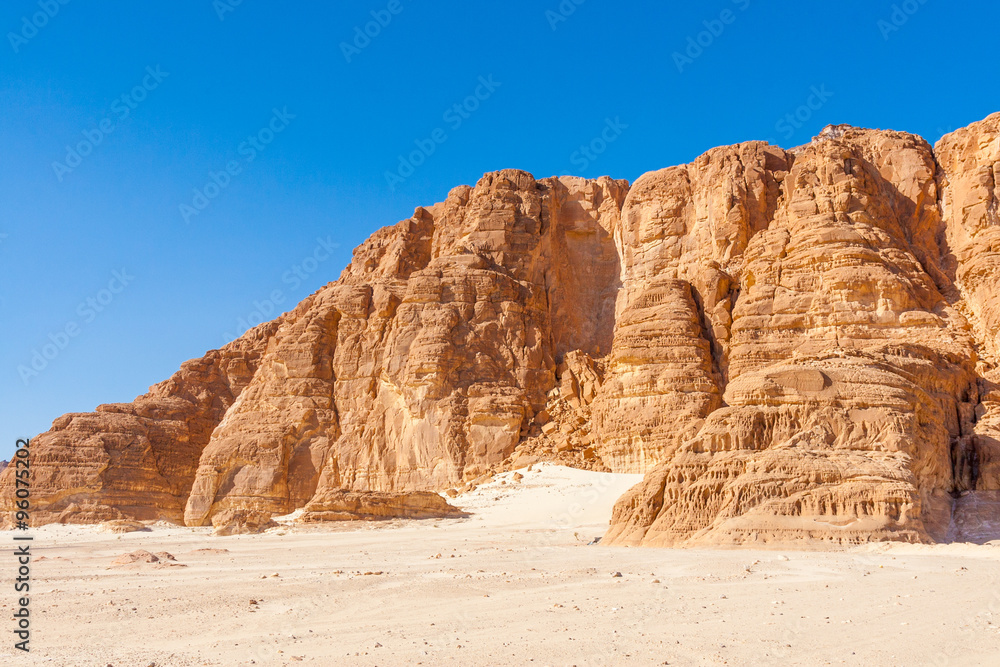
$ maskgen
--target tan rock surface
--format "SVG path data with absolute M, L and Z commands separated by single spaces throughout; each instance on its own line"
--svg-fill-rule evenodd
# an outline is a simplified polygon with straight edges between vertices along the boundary
M 659 545 L 813 540 L 860 542 L 877 539 L 944 540 L 951 530 L 952 494 L 965 490 L 954 477 L 973 448 L 962 444 L 972 434 L 979 395 L 975 345 L 966 320 L 939 290 L 930 274 L 941 278 L 935 232 L 939 227 L 934 157 L 927 143 L 906 134 L 831 127 L 795 155 L 771 221 L 747 243 L 745 264 L 734 271 L 739 291 L 729 328 L 728 381 L 723 398 L 726 405 L 710 414 L 696 437 L 685 440 L 672 458 L 617 504 L 609 542 Z
M 213 534 L 219 536 L 260 533 L 270 528 L 277 527 L 277 523 L 272 520 L 269 512 L 251 509 L 241 509 L 227 508 L 215 514 L 212 518 Z
M 92 523 L 125 518 L 180 521 L 193 483 L 200 456 L 212 432 L 256 372 L 261 353 L 280 322 L 275 321 L 257 327 L 223 349 L 209 352 L 203 358 L 185 362 L 177 373 L 131 403 L 99 406 L 94 413 L 64 415 L 54 421 L 52 429 L 31 440 L 31 519 L 36 525 L 53 522 Z M 13 474 L 0 476 L 0 509 L 9 525 L 15 505 Z
M 120 555 L 112 561 L 112 566 L 125 566 L 147 564 L 170 565 L 179 565 L 173 555 L 168 552 L 159 552 L 153 553 L 143 549 L 138 550 Z
M 948 278 L 953 281 L 961 296 L 958 305 L 972 326 L 977 343 L 977 352 L 984 361 L 979 390 L 981 402 L 974 410 L 975 433 L 970 436 L 975 454 L 979 488 L 1000 491 L 1000 375 L 995 371 L 1000 361 L 1000 217 L 1000 112 L 984 120 L 945 136 L 938 142 L 935 151 L 941 170 L 938 175 L 945 235 L 942 269 Z
M 325 490 L 317 495 L 305 506 L 303 514 L 296 520 L 303 523 L 312 523 L 328 521 L 373 520 L 393 518 L 426 519 L 465 516 L 461 510 L 451 505 L 438 494 L 431 492 L 390 493 L 384 492 L 364 492 L 337 490 Z
M 385 491 L 446 488 L 479 476 L 509 457 L 556 382 L 556 364 L 562 351 L 580 349 L 598 354 L 602 343 L 609 346 L 619 265 L 610 232 L 616 221 L 626 185 L 606 178 L 592 182 L 574 178 L 535 180 L 523 172 L 510 170 L 486 175 L 475 188 L 455 188 L 444 203 L 417 211 L 414 219 L 396 226 L 402 238 L 389 243 L 378 234 L 356 251 L 354 260 L 334 289 L 340 300 L 361 299 L 346 303 L 335 358 L 341 434 L 328 458 L 319 487 Z
M 101 524 L 102 528 L 108 532 L 120 534 L 143 531 L 149 531 L 146 525 L 141 522 L 129 520 L 112 520 Z
M 998 194 L 1000 114 L 942 138 L 935 150 L 913 134 L 832 126 L 807 145 L 788 151 L 758 141 L 713 149 L 691 163 L 646 174 L 632 185 L 611 179 L 545 178 L 510 169 L 485 175 L 474 187 L 457 187 L 441 202 L 370 236 L 341 275 L 280 318 L 195 361 L 130 405 L 101 406 L 94 414 L 65 416 L 32 442 L 37 523 L 160 519 L 237 527 L 303 508 L 312 519 L 413 515 L 448 503 L 413 491 L 467 491 L 501 470 L 552 460 L 594 470 L 649 474 L 617 504 L 608 543 L 656 545 L 798 541 L 940 540 L 985 533 L 1000 484 L 1000 340 Z M 0 509 L 11 522 L 13 477 L 0 474 Z

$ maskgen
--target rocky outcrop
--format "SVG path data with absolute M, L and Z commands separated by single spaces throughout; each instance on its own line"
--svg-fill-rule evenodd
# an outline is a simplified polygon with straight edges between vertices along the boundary
M 959 484 L 961 488 L 1000 491 L 1000 373 L 996 370 L 1000 361 L 1000 212 L 1000 113 L 985 120 L 947 135 L 937 144 L 935 152 L 940 166 L 938 174 L 942 215 L 944 219 L 941 268 L 946 280 L 959 293 L 952 298 L 971 325 L 980 359 L 979 402 L 971 418 L 975 425 L 972 433 L 966 434 L 959 444 Z
M 225 536 L 243 534 L 256 534 L 279 525 L 272 519 L 270 513 L 262 511 L 249 509 L 237 509 L 229 508 L 220 511 L 212 516 L 213 534 L 219 536 Z
M 756 543 L 800 540 L 851 543 L 879 539 L 927 540 L 948 538 L 956 495 L 982 487 L 973 471 L 978 442 L 973 440 L 982 387 L 976 341 L 962 312 L 959 295 L 947 278 L 947 252 L 939 245 L 948 223 L 938 211 L 938 173 L 931 147 L 913 135 L 834 127 L 790 156 L 788 173 L 774 172 L 781 185 L 771 219 L 760 230 L 741 208 L 728 217 L 750 236 L 742 263 L 733 262 L 725 273 L 737 291 L 723 357 L 728 373 L 722 407 L 712 412 L 694 437 L 686 439 L 673 456 L 617 504 L 608 542 L 622 544 Z
M 335 490 L 395 492 L 453 487 L 504 464 L 549 399 L 562 357 L 571 351 L 600 356 L 611 347 L 620 264 L 613 237 L 628 183 L 604 178 L 593 181 L 570 177 L 537 181 L 525 172 L 510 170 L 487 175 L 474 187 L 457 187 L 442 204 L 418 209 L 412 218 L 378 232 L 361 246 L 339 280 L 324 287 L 281 318 L 187 366 L 207 374 L 198 387 L 208 403 L 175 400 L 177 391 L 187 391 L 185 375 L 126 406 L 101 407 L 96 414 L 67 416 L 34 441 L 38 509 L 32 520 L 97 521 L 124 518 L 180 520 L 202 526 L 229 509 L 282 515 Z M 227 384 L 209 376 L 227 355 L 246 352 L 245 374 Z M 154 456 L 173 447 L 173 476 L 158 474 L 168 462 Z M 2 511 L 14 508 L 8 491 Z
M 104 531 L 112 533 L 129 533 L 149 530 L 145 524 L 139 521 L 125 520 L 111 520 L 100 525 Z
M 556 360 L 563 351 L 585 348 L 596 353 L 610 339 L 619 266 L 610 231 L 616 222 L 626 184 L 609 180 L 553 179 L 538 182 L 523 172 L 507 171 L 485 176 L 475 188 L 456 188 L 442 204 L 417 210 L 413 218 L 378 233 L 355 251 L 354 260 L 339 279 L 299 305 L 273 337 L 256 376 L 218 427 L 204 450 L 185 513 L 186 524 L 199 526 L 217 512 L 234 507 L 284 514 L 333 489 L 392 492 L 449 487 L 485 472 L 509 456 L 555 382 Z
M 429 492 L 390 493 L 384 492 L 363 492 L 329 489 L 319 493 L 306 505 L 302 514 L 297 520 L 302 523 L 315 523 L 328 521 L 377 520 L 395 518 L 418 519 L 460 517 L 467 516 L 464 512 L 451 505 L 437 493 Z
M 913 134 L 835 126 L 790 152 L 759 141 L 713 149 L 690 164 L 647 173 L 632 185 L 611 179 L 535 178 L 516 169 L 496 172 L 368 238 L 342 275 L 277 320 L 194 362 L 135 402 L 64 417 L 32 443 L 37 522 L 162 518 L 194 525 L 254 525 L 303 507 L 310 521 L 449 513 L 436 491 L 467 486 L 498 470 L 547 459 L 598 470 L 648 473 L 617 505 L 607 542 L 618 544 L 736 544 L 797 541 L 942 540 L 989 533 L 983 521 L 1000 486 L 1000 390 L 997 385 L 1000 245 L 996 183 L 1000 164 L 1000 114 L 943 138 L 935 149 Z M 0 511 L 13 510 L 11 474 L 0 475 Z
M 257 327 L 221 350 L 212 351 L 200 359 L 185 362 L 170 379 L 152 387 L 148 393 L 127 404 L 100 405 L 94 413 L 64 415 L 55 420 L 51 430 L 31 440 L 31 520 L 35 523 L 93 523 L 121 519 L 181 521 L 202 452 L 220 421 L 256 373 L 263 350 L 282 322 L 278 320 Z M 15 503 L 13 474 L 0 476 L 0 507 L 9 521 Z

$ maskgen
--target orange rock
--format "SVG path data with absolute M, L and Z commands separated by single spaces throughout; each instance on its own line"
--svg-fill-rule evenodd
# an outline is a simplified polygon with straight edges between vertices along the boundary
M 51 430 L 31 440 L 31 521 L 36 525 L 54 522 L 91 523 L 120 519 L 181 521 L 202 452 L 212 433 L 256 371 L 263 348 L 281 323 L 277 320 L 255 328 L 221 350 L 213 350 L 200 359 L 185 362 L 170 379 L 156 385 L 132 403 L 99 406 L 94 413 L 64 415 L 55 420 Z M 8 526 L 13 521 L 15 483 L 12 468 L 0 476 L 0 509 Z
M 467 516 L 462 511 L 454 507 L 438 494 L 429 492 L 389 493 L 333 490 L 318 493 L 305 507 L 305 511 L 297 520 L 304 523 L 331 521 L 372 520 L 395 518 L 404 518 L 417 519 L 457 517 Z
M 820 541 L 846 543 L 885 539 L 928 541 L 982 534 L 991 502 L 1000 502 L 1000 231 L 1000 120 L 999 114 L 942 138 L 935 149 L 911 134 L 833 126 L 791 152 L 758 141 L 713 149 L 692 163 L 648 173 L 632 185 L 611 179 L 535 178 L 519 170 L 498 171 L 368 238 L 338 280 L 323 287 L 287 314 L 192 362 L 135 402 L 61 418 L 32 443 L 34 523 L 163 519 L 238 531 L 267 525 L 270 516 L 305 507 L 307 520 L 446 515 L 454 509 L 431 490 L 470 490 L 494 473 L 548 460 L 599 470 L 648 473 L 646 479 L 619 501 L 605 543 L 664 545 Z M 15 509 L 13 473 L 0 472 L 0 511 L 9 526 Z
M 253 534 L 260 533 L 270 528 L 276 528 L 278 524 L 271 519 L 271 513 L 257 510 L 240 508 L 227 508 L 215 514 L 212 518 L 213 534 L 219 536 L 225 536 L 243 534 Z
M 112 566 L 117 566 L 147 563 L 168 564 L 175 564 L 176 559 L 173 555 L 167 552 L 160 552 L 152 553 L 142 549 L 132 552 L 120 555 L 112 561 Z
M 957 470 L 976 448 L 959 446 L 973 431 L 972 415 L 980 397 L 976 346 L 966 319 L 944 294 L 951 286 L 935 265 L 941 261 L 935 158 L 925 141 L 906 134 L 835 126 L 789 157 L 789 173 L 780 176 L 781 188 L 769 222 L 749 238 L 741 261 L 731 261 L 728 277 L 734 287 L 727 346 L 722 346 L 727 376 L 722 406 L 709 414 L 694 437 L 686 438 L 669 459 L 617 504 L 607 542 L 614 544 L 739 544 L 806 540 L 851 543 L 882 539 L 923 541 L 948 538 Z M 754 229 L 743 212 L 725 217 L 742 229 Z
M 967 454 L 975 456 L 975 466 L 967 466 L 962 476 L 973 475 L 977 480 L 960 479 L 961 486 L 1000 492 L 1000 375 L 996 371 L 1000 358 L 1000 201 L 1000 112 L 982 121 L 947 135 L 938 142 L 935 152 L 941 168 L 938 174 L 944 236 L 940 265 L 946 280 L 953 282 L 958 294 L 948 293 L 974 330 L 979 355 L 983 360 L 979 382 L 979 404 L 973 407 L 974 414 L 964 416 L 975 424 L 974 432 L 963 434 L 966 439 L 960 446 Z

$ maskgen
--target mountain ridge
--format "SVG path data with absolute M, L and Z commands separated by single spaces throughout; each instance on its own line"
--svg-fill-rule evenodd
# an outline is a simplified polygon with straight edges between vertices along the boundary
M 911 134 L 829 125 L 812 142 L 787 151 L 760 141 L 714 148 L 687 164 L 649 172 L 630 184 L 609 178 L 535 177 L 518 169 L 493 172 L 395 225 L 373 232 L 340 275 L 286 313 L 194 361 L 132 403 L 99 406 L 94 413 L 64 415 L 32 443 L 34 522 L 86 522 L 125 518 L 205 524 L 226 511 L 283 514 L 341 492 L 384 494 L 461 489 L 498 470 L 546 459 L 594 469 L 648 474 L 616 507 L 608 543 L 662 545 L 811 541 L 845 543 L 887 539 L 934 541 L 990 534 L 1000 480 L 1000 395 L 997 390 L 1000 255 L 997 180 L 1000 175 L 1000 113 L 929 143 Z M 14 476 L 0 474 L 0 509 L 11 522 Z

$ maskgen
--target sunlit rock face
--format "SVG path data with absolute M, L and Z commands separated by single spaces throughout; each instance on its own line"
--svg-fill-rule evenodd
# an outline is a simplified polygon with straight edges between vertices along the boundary
M 807 145 L 788 151 L 758 141 L 713 149 L 690 164 L 647 173 L 632 184 L 611 179 L 537 178 L 515 169 L 496 172 L 368 238 L 341 276 L 280 317 L 191 363 L 135 401 L 62 417 L 32 442 L 34 523 L 163 518 L 198 526 L 245 514 L 258 522 L 302 508 L 325 520 L 369 516 L 428 516 L 446 507 L 419 492 L 467 488 L 485 474 L 542 460 L 647 477 L 616 504 L 608 543 L 662 545 L 982 539 L 1000 529 L 991 521 L 1000 500 L 1000 295 L 1000 222 L 998 218 L 1000 114 L 944 137 L 934 149 L 918 136 L 832 125 Z M 11 523 L 15 508 L 13 472 L 0 474 L 0 508 Z
M 737 220 L 750 237 L 739 261 L 725 271 L 733 289 L 731 324 L 719 326 L 726 380 L 722 403 L 671 457 L 617 503 L 609 542 L 621 544 L 737 544 L 798 541 L 859 542 L 881 539 L 924 541 L 957 538 L 954 516 L 967 492 L 982 493 L 997 489 L 996 390 L 989 378 L 995 365 L 996 330 L 989 339 L 1000 276 L 988 239 L 997 228 L 995 191 L 999 115 L 943 139 L 938 148 L 940 167 L 930 146 L 919 138 L 900 133 L 833 127 L 787 156 L 787 165 L 772 171 L 780 192 L 765 224 L 753 225 L 736 197 L 725 220 Z M 707 169 L 704 157 L 686 170 Z M 674 179 L 684 184 L 696 180 L 680 173 Z

